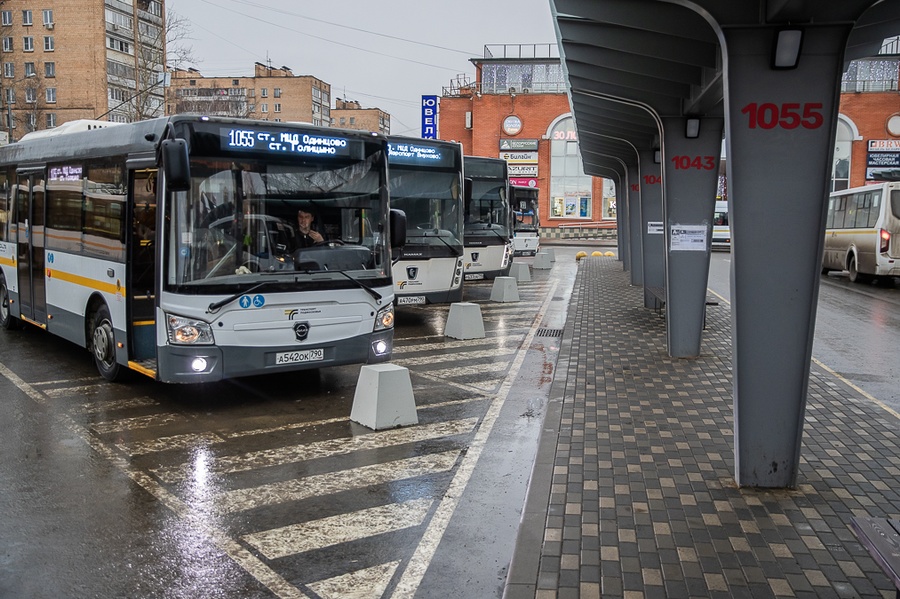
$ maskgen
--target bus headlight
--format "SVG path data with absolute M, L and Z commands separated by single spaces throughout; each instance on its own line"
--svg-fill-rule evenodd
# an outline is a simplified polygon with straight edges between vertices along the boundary
M 393 304 L 389 304 L 377 312 L 375 320 L 374 331 L 390 329 L 394 326 L 394 315 Z
M 205 345 L 214 343 L 212 330 L 209 324 L 200 320 L 181 317 L 173 315 L 167 315 L 166 321 L 167 327 L 168 339 L 170 343 L 182 345 Z

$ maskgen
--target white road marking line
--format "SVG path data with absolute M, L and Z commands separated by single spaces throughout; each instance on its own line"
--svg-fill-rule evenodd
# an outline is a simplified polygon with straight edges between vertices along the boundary
M 488 373 L 505 372 L 508 368 L 510 364 L 505 362 L 492 363 L 437 369 L 428 369 L 428 373 L 433 376 L 442 377 L 452 377 Z
M 124 432 L 172 424 L 178 422 L 185 422 L 189 420 L 183 414 L 169 413 L 161 413 L 137 417 L 124 418 L 101 422 L 92 423 L 90 427 L 99 434 L 107 434 L 117 432 Z
M 446 355 L 434 356 L 428 356 L 409 358 L 402 358 L 396 361 L 397 364 L 404 366 L 430 364 L 439 364 L 442 362 L 460 362 L 468 360 L 478 360 L 486 358 L 497 358 L 517 353 L 517 348 L 505 348 L 501 347 L 492 349 L 480 351 L 460 352 Z
M 274 505 L 376 485 L 388 483 L 449 470 L 455 465 L 460 453 L 457 449 L 436 454 L 431 454 L 322 474 L 296 479 L 286 480 L 260 486 L 229 491 L 210 498 L 209 503 L 217 512 L 228 513 L 240 512 L 264 506 Z
M 222 475 L 279 465 L 278 466 L 324 457 L 331 457 L 369 449 L 376 449 L 471 432 L 477 422 L 478 418 L 471 418 L 364 434 L 359 436 L 330 439 L 303 445 L 281 447 L 242 454 L 213 458 L 204 465 L 204 475 Z M 175 466 L 152 469 L 152 473 L 165 483 L 175 483 L 185 479 L 191 478 L 196 465 L 192 462 Z
M 519 334 L 515 335 L 503 335 L 493 336 L 488 338 L 457 341 L 447 337 L 448 341 L 406 346 L 395 346 L 392 353 L 392 357 L 397 354 L 420 353 L 461 348 L 473 348 L 486 346 L 491 347 L 503 346 L 507 343 L 513 342 L 518 343 L 524 338 L 524 334 Z
M 390 504 L 325 518 L 245 535 L 241 538 L 255 548 L 266 558 L 272 560 L 352 541 L 364 539 L 421 525 L 433 502 L 429 497 L 398 503 Z
M 94 436 L 70 417 L 62 413 L 55 416 L 71 433 L 79 438 L 94 451 L 120 470 L 183 521 L 184 525 L 204 536 L 251 576 L 268 588 L 278 597 L 285 599 L 310 599 L 307 595 L 289 583 L 239 543 L 230 538 L 225 532 L 211 525 L 208 516 L 198 511 L 169 492 L 156 481 L 146 474 L 132 467 L 127 460 Z M 9 380 L 37 403 L 42 405 L 46 403 L 46 397 L 0 362 L 0 374 Z
M 320 421 L 295 423 L 275 427 L 271 427 L 242 431 L 232 431 L 219 433 L 225 438 L 229 439 L 287 431 L 305 428 L 313 428 L 325 425 L 343 422 L 347 422 L 350 418 L 346 417 L 341 417 L 319 420 Z
M 79 409 L 84 413 L 109 412 L 139 407 L 160 406 L 159 402 L 151 397 L 144 396 L 138 398 L 104 401 L 93 401 L 80 404 Z
M 64 379 L 45 381 L 30 383 L 34 387 L 40 387 L 52 385 L 61 385 L 59 384 L 69 385 L 73 383 L 97 382 L 97 376 L 93 376 L 91 377 L 84 377 L 72 379 Z
M 49 398 L 56 398 L 69 396 L 73 395 L 81 397 L 97 395 L 107 388 L 105 384 L 95 384 L 91 385 L 47 389 L 43 391 Z
M 202 446 L 206 447 L 214 444 L 223 443 L 227 440 L 213 433 L 196 433 L 155 438 L 147 441 L 128 443 L 116 443 L 117 447 L 127 454 L 134 456 L 173 450 L 181 450 L 190 449 Z
M 427 529 L 402 575 L 393 596 L 399 599 L 406 598 L 412 599 L 419 587 L 446 529 L 471 477 L 477 462 L 526 356 L 537 329 L 537 325 L 542 321 L 552 299 L 557 283 L 554 282 L 547 294 L 546 298 L 534 320 L 534 324 L 525 339 L 501 388 L 489 407 L 452 480 L 429 523 Z
M 370 599 L 382 597 L 400 562 L 399 560 L 347 573 L 343 575 L 305 585 L 323 599 Z

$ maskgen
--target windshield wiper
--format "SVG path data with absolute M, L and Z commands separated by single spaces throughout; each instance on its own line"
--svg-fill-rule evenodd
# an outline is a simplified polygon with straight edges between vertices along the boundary
M 432 236 L 427 235 L 427 231 L 426 234 L 417 237 L 428 239 L 436 238 L 440 241 L 451 250 L 452 254 L 456 257 L 462 256 L 464 252 L 462 249 L 458 249 L 445 240 L 443 236 L 439 234 Z M 401 253 L 401 260 L 402 258 L 402 251 Z
M 225 299 L 210 304 L 207 308 L 206 313 L 210 314 L 218 310 L 222 307 L 246 294 L 248 294 L 272 283 L 280 283 L 285 281 L 275 281 L 269 280 L 267 281 L 263 281 L 244 290 L 242 290 Z
M 343 271 L 327 271 L 330 272 L 335 272 L 339 273 L 354 283 L 359 287 L 367 292 L 375 299 L 380 301 L 383 296 L 373 289 L 364 284 L 359 280 L 349 275 Z

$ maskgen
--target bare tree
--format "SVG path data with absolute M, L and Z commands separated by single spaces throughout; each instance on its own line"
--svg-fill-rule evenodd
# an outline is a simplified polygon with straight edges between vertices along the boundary
M 110 110 L 122 115 L 130 122 L 161 116 L 165 113 L 165 90 L 166 72 L 183 64 L 195 63 L 192 47 L 187 42 L 190 38 L 190 25 L 188 21 L 173 11 L 168 9 L 165 19 L 160 19 L 159 24 L 142 20 L 138 20 L 138 28 L 135 34 L 135 66 L 134 79 L 136 87 L 131 96 Z M 138 9 L 147 10 L 150 4 L 149 0 L 138 0 L 137 5 Z

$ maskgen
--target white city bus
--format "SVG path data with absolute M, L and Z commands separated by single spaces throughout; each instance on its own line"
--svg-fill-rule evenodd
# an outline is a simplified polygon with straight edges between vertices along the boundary
M 731 245 L 731 231 L 729 222 L 728 201 L 716 201 L 715 204 L 711 243 L 712 249 L 730 249 Z
M 464 156 L 464 170 L 466 179 L 471 181 L 471 195 L 465 198 L 464 225 L 464 280 L 480 280 L 509 275 L 512 259 L 512 217 L 509 196 L 508 167 L 505 160 L 484 157 Z
M 833 270 L 847 270 L 851 282 L 869 282 L 875 277 L 900 276 L 900 182 L 886 182 L 834 192 L 829 199 L 825 235 L 822 270 L 823 274 Z
M 450 303 L 461 301 L 463 293 L 463 244 L 462 223 L 464 189 L 462 147 L 456 142 L 389 136 L 390 207 L 404 211 L 407 221 L 406 242 L 393 266 L 394 293 L 397 305 L 410 304 Z
M 393 289 L 391 277 L 391 242 L 401 246 L 406 226 L 401 213 L 388 212 L 387 141 L 384 136 L 281 123 L 188 116 L 176 116 L 77 132 L 40 135 L 0 148 L 0 326 L 9 330 L 27 322 L 89 349 L 102 376 L 112 381 L 130 369 L 164 382 L 188 383 L 330 365 L 387 361 L 391 356 L 393 337 Z M 299 208 L 315 213 L 325 243 L 300 249 L 293 238 Z
M 539 196 L 539 189 L 534 187 L 510 185 L 510 202 L 513 209 L 514 223 L 513 252 L 514 256 L 535 256 L 540 247 L 540 241 L 539 230 L 540 226 L 538 200 Z

